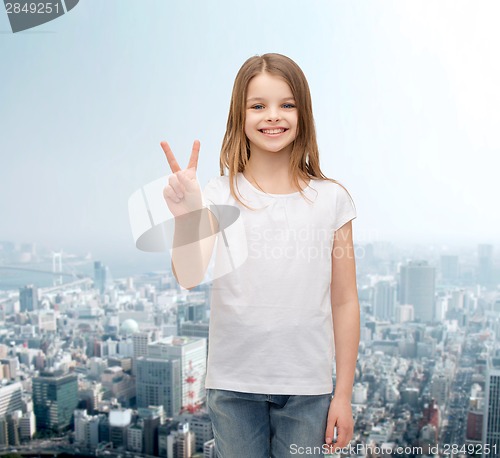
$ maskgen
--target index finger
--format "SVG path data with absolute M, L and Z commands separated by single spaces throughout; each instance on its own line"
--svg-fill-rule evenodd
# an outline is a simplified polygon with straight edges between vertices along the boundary
M 181 169 L 173 153 L 170 148 L 169 144 L 165 141 L 162 141 L 160 144 L 166 156 L 168 162 L 173 173 L 175 173 L 181 170 Z
M 198 161 L 200 146 L 200 142 L 196 139 L 193 144 L 193 146 L 191 155 L 188 166 L 187 168 L 191 168 L 194 167 L 196 171 Z

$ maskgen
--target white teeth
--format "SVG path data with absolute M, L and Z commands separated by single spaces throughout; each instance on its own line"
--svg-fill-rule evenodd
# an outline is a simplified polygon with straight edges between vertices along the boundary
M 271 130 L 262 130 L 263 133 L 270 134 L 276 134 L 281 133 L 285 131 L 285 129 L 275 129 Z

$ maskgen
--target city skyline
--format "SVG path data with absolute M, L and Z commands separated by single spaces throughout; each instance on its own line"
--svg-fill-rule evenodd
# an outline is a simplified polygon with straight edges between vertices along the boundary
M 166 457 L 165 443 L 190 444 L 192 458 L 213 458 L 213 443 L 203 386 L 209 337 L 210 311 L 210 285 L 200 285 L 190 291 L 181 289 L 170 272 L 157 272 L 111 280 L 105 261 L 94 260 L 92 277 L 47 288 L 27 285 L 15 291 L 0 291 L 0 318 L 4 331 L 0 344 L 0 398 L 9 400 L 0 416 L 0 443 L 9 450 L 82 450 L 100 456 L 115 456 L 126 451 Z M 360 313 L 360 346 L 351 400 L 356 427 L 350 446 L 354 451 L 346 456 L 362 456 L 368 448 L 405 449 L 401 457 L 422 456 L 417 450 L 440 450 L 443 456 L 452 446 L 481 455 L 487 445 L 493 457 L 500 446 L 497 436 L 498 377 L 500 356 L 498 343 L 500 308 L 497 285 L 500 278 L 499 265 L 493 262 L 493 245 L 480 244 L 475 247 L 475 255 L 431 253 L 428 247 L 413 251 L 419 261 L 409 259 L 407 250 L 391 245 L 366 246 L 357 266 Z M 490 427 L 485 427 L 490 416 L 496 422 Z M 58 437 L 50 437 L 50 430 L 59 431 Z M 51 416 L 45 415 L 47 405 L 51 405 Z M 336 365 L 331 376 L 336 382 Z

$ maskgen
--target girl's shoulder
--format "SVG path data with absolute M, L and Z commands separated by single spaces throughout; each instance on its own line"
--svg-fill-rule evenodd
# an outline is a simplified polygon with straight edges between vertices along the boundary
M 228 194 L 229 186 L 229 176 L 217 176 L 210 179 L 207 183 L 202 189 L 202 193 L 205 200 L 211 202 L 215 202 L 219 201 L 223 198 Z
M 318 195 L 323 195 L 327 201 L 334 201 L 338 204 L 342 204 L 349 201 L 353 204 L 354 200 L 348 188 L 344 183 L 337 180 L 331 180 L 319 178 L 315 178 L 315 179 L 311 181 L 311 186 L 317 191 Z
M 229 177 L 224 175 L 225 176 L 217 176 L 210 179 L 209 180 L 205 186 L 203 190 L 220 189 L 225 187 L 229 187 Z
M 311 180 L 312 186 L 319 190 L 337 192 L 342 189 L 346 189 L 346 187 L 341 181 L 335 180 L 325 179 L 316 177 Z

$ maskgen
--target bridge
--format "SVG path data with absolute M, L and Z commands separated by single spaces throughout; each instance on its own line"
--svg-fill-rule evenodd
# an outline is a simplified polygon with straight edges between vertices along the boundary
M 74 278 L 83 278 L 86 276 L 83 274 L 78 274 L 75 272 L 70 273 L 66 272 L 58 272 L 50 270 L 43 270 L 35 269 L 27 267 L 12 266 L 0 265 L 0 270 L 13 270 L 36 273 L 53 275 L 56 276 L 66 276 Z

